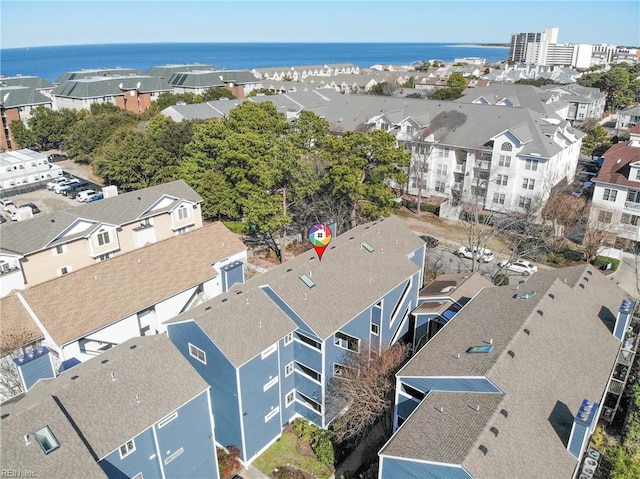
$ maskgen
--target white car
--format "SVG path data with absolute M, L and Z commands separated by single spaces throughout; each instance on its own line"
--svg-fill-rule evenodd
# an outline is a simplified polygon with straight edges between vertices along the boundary
M 60 194 L 62 191 L 62 189 L 73 184 L 75 184 L 80 183 L 80 179 L 74 178 L 66 181 L 60 182 L 53 186 L 52 190 L 57 194 Z
M 46 189 L 51 190 L 58 184 L 69 180 L 69 178 L 63 176 L 59 176 L 52 179 L 48 182 L 46 184 Z
M 494 254 L 490 249 L 482 248 L 479 249 L 475 248 L 472 249 L 465 246 L 461 246 L 455 253 L 457 256 L 469 259 L 472 259 L 486 263 L 490 262 L 494 260 Z
M 97 194 L 98 192 L 94 190 L 90 189 L 91 190 L 86 190 L 79 193 L 76 197 L 77 201 L 82 202 L 84 202 L 90 197 Z
M 525 260 L 521 259 L 515 260 L 504 260 L 499 262 L 498 265 L 501 268 L 505 268 L 510 271 L 514 272 L 519 273 L 525 276 L 529 276 L 534 273 L 538 270 L 536 266 L 529 262 Z
M 8 211 L 13 208 L 15 208 L 15 205 L 12 200 L 8 199 L 0 199 L 0 205 L 4 211 Z

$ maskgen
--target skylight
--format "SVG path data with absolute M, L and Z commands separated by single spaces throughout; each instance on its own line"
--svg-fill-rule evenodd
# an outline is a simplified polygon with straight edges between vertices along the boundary
M 468 348 L 466 352 L 469 353 L 487 353 L 491 352 L 493 348 L 493 344 L 484 344 L 486 345 L 474 346 Z
M 49 426 L 45 426 L 33 434 L 42 448 L 45 454 L 47 454 L 61 446 L 50 429 Z
M 370 253 L 374 252 L 375 250 L 375 248 L 367 242 L 365 241 L 363 241 L 360 245 Z
M 305 274 L 303 274 L 298 277 L 310 288 L 311 288 L 315 286 L 315 284 L 311 278 L 307 275 Z

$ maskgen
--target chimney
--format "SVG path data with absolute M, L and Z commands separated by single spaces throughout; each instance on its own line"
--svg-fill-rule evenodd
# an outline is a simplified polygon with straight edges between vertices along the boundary
M 567 447 L 567 450 L 580 461 L 583 453 L 591 435 L 596 427 L 599 405 L 600 404 L 584 399 L 574 420 Z
M 234 284 L 239 283 L 241 284 L 244 283 L 244 264 L 240 261 L 235 261 L 231 263 L 226 265 L 221 268 L 222 278 L 222 293 L 227 292 Z
M 615 324 L 613 333 L 616 338 L 621 341 L 623 340 L 625 333 L 630 322 L 631 318 L 635 305 L 635 303 L 629 300 L 625 299 L 621 303 L 618 314 Z
M 102 190 L 104 198 L 109 198 L 117 196 L 118 194 L 117 186 L 113 185 L 109 185 L 111 186 L 106 186 L 102 188 Z

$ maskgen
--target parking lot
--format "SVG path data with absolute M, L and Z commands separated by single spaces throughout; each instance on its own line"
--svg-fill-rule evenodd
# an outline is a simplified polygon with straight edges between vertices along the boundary
M 42 212 L 38 214 L 44 214 L 68 208 L 71 206 L 77 206 L 83 204 L 73 199 L 71 199 L 62 194 L 57 194 L 44 188 L 26 193 L 8 196 L 17 207 L 26 203 L 34 203 Z M 59 162 L 63 168 L 65 176 L 70 177 L 74 176 L 79 177 L 69 172 L 62 164 L 67 162 Z M 0 213 L 8 220 L 10 220 L 8 213 L 0 210 Z M 82 174 L 82 171 L 77 172 Z

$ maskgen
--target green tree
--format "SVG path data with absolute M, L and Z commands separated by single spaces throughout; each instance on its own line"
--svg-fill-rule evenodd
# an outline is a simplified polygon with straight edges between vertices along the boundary
M 134 114 L 126 111 L 118 110 L 117 112 L 109 113 L 100 113 L 96 115 L 86 115 L 72 126 L 66 138 L 66 151 L 69 156 L 79 162 L 86 163 L 91 163 L 93 155 L 97 148 L 104 144 L 110 139 L 112 135 L 122 135 L 124 131 L 131 129 L 138 123 L 138 117 Z
M 403 84 L 403 87 L 408 88 L 415 88 L 415 78 L 416 77 L 412 76 Z
M 66 136 L 78 119 L 84 114 L 70 109 L 53 110 L 43 106 L 38 106 L 34 110 L 27 123 L 29 132 L 26 138 L 22 138 L 22 140 L 29 140 L 29 144 L 16 139 L 20 144 L 26 146 L 37 145 L 41 147 L 52 144 L 55 147 L 59 147 L 65 139 Z M 24 135 L 24 131 L 20 131 L 18 135 Z M 12 131 L 15 139 L 15 132 Z
M 598 124 L 587 129 L 587 134 L 583 139 L 581 151 L 584 155 L 593 156 L 601 156 L 611 145 L 611 137 L 603 127 Z
M 421 61 L 421 63 L 415 66 L 414 69 L 417 71 L 424 71 L 429 69 L 431 65 L 428 61 Z
M 363 221 L 368 221 L 388 216 L 395 196 L 392 189 L 388 186 L 389 180 L 402 185 L 406 179 L 402 168 L 409 163 L 410 154 L 396 147 L 395 136 L 383 131 L 377 130 L 369 134 L 358 132 L 350 132 L 342 137 L 331 137 L 324 152 L 328 166 L 323 182 L 332 196 L 339 198 L 349 205 L 351 226 L 355 226 Z
M 208 89 L 203 93 L 202 97 L 202 101 L 206 102 L 218 100 L 222 98 L 235 99 L 236 97 L 231 91 L 223 87 L 213 87 Z
M 203 97 L 190 92 L 178 94 L 170 93 L 161 93 L 156 100 L 152 103 L 147 111 L 147 115 L 151 116 L 156 114 L 168 107 L 175 105 L 181 102 L 188 104 L 203 103 Z
M 14 141 L 14 143 L 23 148 L 25 148 L 35 144 L 36 142 L 36 138 L 32 131 L 20 120 L 13 120 L 10 124 L 11 135 Z
M 382 82 L 377 84 L 370 88 L 367 94 L 382 96 L 393 96 L 398 87 L 396 84 L 387 82 Z
M 276 95 L 277 93 L 267 88 L 261 88 L 253 90 L 246 96 L 249 97 L 254 97 L 260 95 L 265 95 L 269 96 L 272 95 Z

